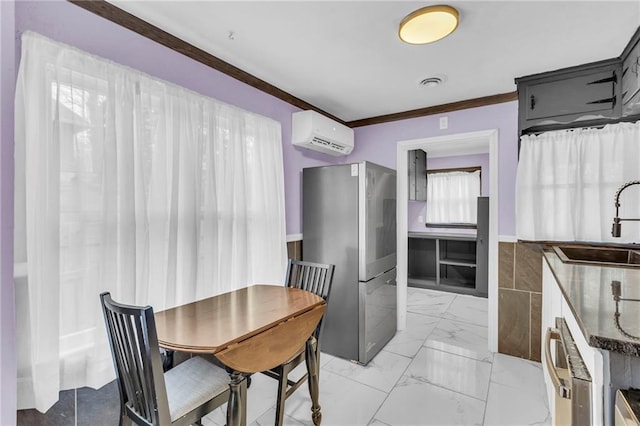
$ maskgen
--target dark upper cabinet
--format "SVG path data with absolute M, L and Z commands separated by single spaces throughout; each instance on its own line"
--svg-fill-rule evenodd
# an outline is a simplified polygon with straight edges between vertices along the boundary
M 519 126 L 521 131 L 534 127 L 564 123 L 569 123 L 579 119 L 590 118 L 611 118 L 620 116 L 621 112 L 620 91 L 621 64 L 618 58 L 614 59 L 520 78 L 516 79 L 518 89 L 519 111 Z
M 640 114 L 640 27 L 634 36 L 622 55 L 622 87 L 621 91 L 622 107 L 622 112 L 623 116 Z
M 518 122 L 519 134 L 588 126 L 597 126 L 624 121 L 635 121 L 640 119 L 640 26 L 619 57 L 573 67 L 519 78 L 515 79 L 518 90 L 519 112 Z
M 408 151 L 408 156 L 409 199 L 411 201 L 426 201 L 427 197 L 426 165 L 426 151 L 419 149 Z

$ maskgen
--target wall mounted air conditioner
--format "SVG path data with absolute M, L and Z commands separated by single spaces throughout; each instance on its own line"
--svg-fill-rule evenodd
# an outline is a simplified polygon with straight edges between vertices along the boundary
M 354 144 L 354 130 L 312 110 L 292 113 L 292 144 L 298 146 L 337 156 L 350 154 L 353 150 Z

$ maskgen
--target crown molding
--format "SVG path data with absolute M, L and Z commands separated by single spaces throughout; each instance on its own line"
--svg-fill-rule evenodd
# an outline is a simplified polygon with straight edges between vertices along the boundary
M 104 0 L 67 0 L 71 3 L 132 31 L 231 77 L 303 110 L 313 110 L 351 128 L 359 127 L 455 111 L 517 100 L 517 92 L 511 92 L 418 109 L 346 122 L 339 118 L 247 72 L 242 70 L 227 62 L 127 12 Z
M 303 110 L 313 110 L 345 125 L 345 121 L 304 101 L 253 75 L 244 71 L 213 55 L 123 10 L 104 0 L 68 0 L 69 2 L 143 36 L 190 58 L 275 97 Z
M 461 110 L 485 106 L 517 100 L 517 91 L 465 100 L 451 103 L 428 107 L 402 112 L 385 115 L 347 122 L 346 125 L 352 128 L 384 123 L 401 120 L 451 112 Z

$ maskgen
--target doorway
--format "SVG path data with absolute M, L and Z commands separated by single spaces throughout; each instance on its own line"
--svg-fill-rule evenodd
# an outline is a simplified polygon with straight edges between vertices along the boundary
M 488 277 L 488 343 L 490 351 L 497 352 L 498 342 L 498 240 L 498 129 L 402 141 L 397 143 L 397 282 L 398 330 L 406 329 L 407 311 L 408 242 L 408 154 L 409 150 L 422 149 L 430 155 L 447 156 L 489 153 L 490 180 L 489 187 L 489 254 Z

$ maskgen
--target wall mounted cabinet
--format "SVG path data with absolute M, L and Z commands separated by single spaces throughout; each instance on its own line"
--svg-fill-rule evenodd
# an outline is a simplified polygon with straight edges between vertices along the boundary
M 426 162 L 427 153 L 423 150 L 419 149 L 417 150 L 412 150 L 408 152 L 408 163 L 409 201 L 426 201 L 427 197 Z
M 515 79 L 518 86 L 519 114 L 519 126 L 521 130 L 544 125 L 563 123 L 569 123 L 582 118 L 611 118 L 620 116 L 621 110 L 619 81 L 621 73 L 621 64 L 619 60 L 616 59 L 555 71 Z
M 634 36 L 622 55 L 622 91 L 621 95 L 622 101 L 622 114 L 625 116 L 640 114 L 640 28 Z
M 518 124 L 519 134 L 523 134 L 579 127 L 599 126 L 624 121 L 633 121 L 640 120 L 640 26 L 619 57 L 558 70 L 522 77 L 515 79 L 518 90 L 519 114 Z

